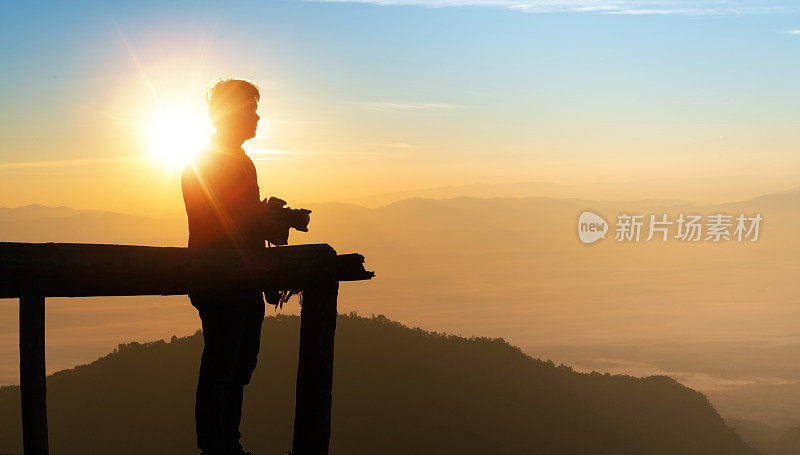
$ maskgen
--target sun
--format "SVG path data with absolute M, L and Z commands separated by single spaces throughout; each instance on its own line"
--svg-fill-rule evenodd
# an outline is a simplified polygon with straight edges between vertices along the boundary
M 186 109 L 178 110 L 163 110 L 154 116 L 147 129 L 149 153 L 153 159 L 170 168 L 184 168 L 208 142 L 213 129 L 208 118 L 202 111 Z

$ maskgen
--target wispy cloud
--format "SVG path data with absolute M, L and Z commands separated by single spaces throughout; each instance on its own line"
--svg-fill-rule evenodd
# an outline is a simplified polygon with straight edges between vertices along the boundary
M 374 146 L 392 148 L 409 149 L 413 149 L 417 148 L 416 146 L 406 143 L 371 143 L 366 145 Z
M 784 34 L 795 35 L 800 35 L 800 30 L 788 30 L 783 32 Z
M 800 9 L 796 3 L 784 0 L 769 2 L 762 0 L 308 0 L 312 1 L 372 3 L 378 5 L 415 5 L 429 7 L 446 7 L 469 6 L 503 7 L 531 13 L 584 13 L 630 15 L 717 15 L 776 12 Z
M 795 384 L 796 380 L 779 377 L 726 376 L 717 375 L 700 371 L 680 371 L 662 368 L 654 364 L 645 363 L 622 359 L 600 358 L 584 359 L 573 367 L 577 370 L 586 372 L 598 371 L 642 377 L 653 375 L 663 375 L 670 376 L 686 386 L 702 391 L 710 391 L 733 390 L 750 385 L 771 385 L 776 386 L 780 385 Z
M 460 108 L 464 106 L 452 104 L 423 102 L 401 102 L 379 101 L 372 101 L 370 102 L 351 102 L 355 105 L 370 110 L 435 110 Z
M 279 150 L 259 148 L 249 147 L 244 147 L 246 154 L 254 161 L 290 160 L 296 159 L 300 156 L 305 152 L 289 150 Z
M 62 167 L 85 166 L 122 163 L 125 162 L 135 162 L 144 160 L 146 158 L 140 157 L 112 157 L 110 158 L 78 159 L 74 160 L 46 161 L 20 162 L 0 163 L 0 168 L 24 168 L 47 167 Z
M 319 158 L 322 157 L 342 157 L 365 156 L 372 156 L 379 155 L 379 153 L 369 152 L 349 152 L 327 151 L 297 150 L 280 150 L 268 149 L 245 147 L 246 153 L 255 161 L 281 160 L 286 159 L 293 159 L 313 157 Z

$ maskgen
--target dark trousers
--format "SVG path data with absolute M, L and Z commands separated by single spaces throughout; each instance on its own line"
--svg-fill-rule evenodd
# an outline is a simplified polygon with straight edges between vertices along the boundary
M 239 427 L 242 413 L 243 389 L 250 381 L 258 359 L 261 329 L 265 313 L 265 305 L 261 292 L 219 292 L 197 292 L 189 294 L 192 305 L 198 310 L 202 323 L 204 343 L 196 392 L 195 418 L 198 448 L 206 455 L 224 455 L 241 451 Z

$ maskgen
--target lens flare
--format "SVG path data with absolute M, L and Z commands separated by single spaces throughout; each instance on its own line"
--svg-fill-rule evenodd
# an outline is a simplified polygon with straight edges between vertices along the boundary
M 199 112 L 188 110 L 169 110 L 160 113 L 154 118 L 148 129 L 149 145 L 149 152 L 153 159 L 171 168 L 181 168 L 188 164 L 208 142 L 210 136 L 213 132 L 213 128 L 206 116 Z

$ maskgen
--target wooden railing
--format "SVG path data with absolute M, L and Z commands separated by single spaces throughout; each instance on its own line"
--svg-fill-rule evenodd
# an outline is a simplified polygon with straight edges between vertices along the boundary
M 330 438 L 334 339 L 339 281 L 369 280 L 375 274 L 364 269 L 364 257 L 359 254 L 339 255 L 327 244 L 302 245 L 271 248 L 245 255 L 233 250 L 195 252 L 184 248 L 117 245 L 48 243 L 41 244 L 0 242 L 0 298 L 19 298 L 20 376 L 24 455 L 44 455 L 49 454 L 45 378 L 45 297 L 64 297 L 151 295 L 187 295 L 190 280 L 212 280 L 229 286 L 262 289 L 299 290 L 303 292 L 293 445 L 293 455 L 327 455 Z

